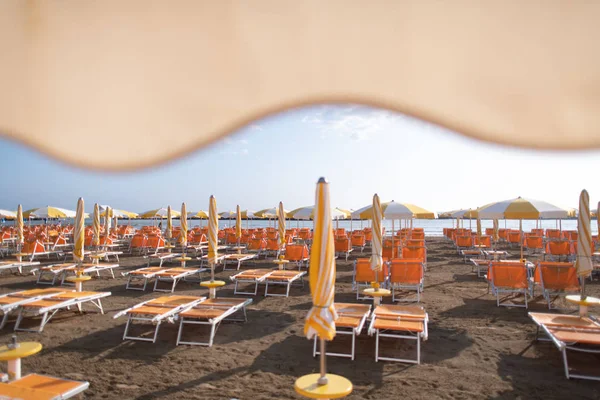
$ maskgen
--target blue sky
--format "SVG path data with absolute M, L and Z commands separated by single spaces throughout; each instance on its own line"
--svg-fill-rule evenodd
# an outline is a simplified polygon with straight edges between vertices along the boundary
M 475 207 L 494 201 L 520 196 L 545 200 L 562 207 L 577 207 L 580 189 L 588 189 L 593 209 L 600 199 L 600 181 L 596 178 L 600 167 L 600 151 L 570 152 L 536 152 L 482 143 L 427 123 L 387 111 L 352 105 L 325 105 L 291 110 L 256 122 L 216 144 L 177 161 L 132 173 L 103 173 L 73 168 L 14 142 L 0 138 L 0 158 L 4 167 L 0 195 L 0 208 L 14 210 L 20 202 L 25 209 L 47 205 L 75 209 L 77 197 L 85 197 L 87 210 L 91 210 L 94 202 L 137 212 L 170 205 L 177 209 L 184 200 L 189 210 L 207 209 L 209 196 L 214 193 L 220 210 L 234 209 L 237 203 L 244 209 L 255 210 L 274 206 L 281 200 L 287 209 L 313 204 L 316 179 L 324 175 L 331 183 L 332 206 L 356 209 L 370 203 L 373 193 L 378 192 L 383 201 L 392 200 L 417 204 L 433 211 Z

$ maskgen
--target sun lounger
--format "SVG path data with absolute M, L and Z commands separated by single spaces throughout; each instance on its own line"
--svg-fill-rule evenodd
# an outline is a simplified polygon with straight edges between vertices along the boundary
M 288 297 L 291 285 L 299 279 L 303 287 L 304 286 L 303 277 L 308 272 L 304 271 L 296 271 L 276 270 L 267 276 L 266 275 L 265 284 L 265 297 L 270 296 L 281 296 Z M 281 285 L 286 286 L 286 293 L 284 294 L 268 293 L 269 285 Z
M 335 239 L 335 252 L 337 256 L 341 255 L 345 256 L 345 260 L 348 261 L 348 258 L 353 249 L 352 243 L 350 238 L 343 236 L 345 237 L 339 237 Z
M 390 276 L 389 280 L 392 291 L 392 302 L 403 301 L 413 301 L 415 300 L 397 299 L 395 292 L 397 290 L 415 290 L 417 294 L 416 301 L 420 302 L 420 294 L 423 290 L 424 266 L 420 259 L 394 259 L 390 261 Z
M 63 273 L 67 269 L 74 268 L 78 264 L 72 263 L 51 264 L 53 265 L 43 266 L 36 270 L 32 270 L 32 272 L 39 272 L 36 283 L 39 284 L 55 285 L 56 281 Z M 46 276 L 50 276 L 51 279 L 45 279 Z
M 289 261 L 288 265 L 295 264 L 297 265 L 299 270 L 305 265 L 308 269 L 309 257 L 309 251 L 307 245 L 303 244 L 298 244 L 294 245 L 286 245 L 284 259 Z
M 562 294 L 574 293 L 575 294 L 580 292 L 580 287 L 576 269 L 574 263 L 558 262 L 539 262 L 537 267 L 536 274 L 539 273 L 539 278 L 543 293 L 543 295 L 548 304 L 548 308 L 552 310 L 552 295 L 556 298 Z
M 197 257 L 201 262 L 200 266 L 204 267 L 202 266 L 208 265 L 208 254 L 204 255 L 200 256 L 202 257 Z M 226 256 L 225 254 L 219 253 L 218 254 L 218 255 L 215 259 L 215 266 L 220 263 L 222 263 Z M 220 246 L 218 250 L 223 250 L 227 248 L 225 247 Z
M 159 260 L 159 267 L 162 267 L 164 261 L 167 260 L 171 260 L 177 257 L 178 257 L 182 256 L 178 253 L 154 253 L 156 254 L 151 254 L 144 257 L 147 259 L 147 267 L 151 267 L 150 266 L 151 261 L 155 260 Z
M 165 321 L 172 322 L 177 314 L 197 304 L 206 299 L 206 297 L 169 295 L 171 296 L 164 296 L 137 304 L 132 307 L 117 313 L 113 318 L 118 318 L 127 314 L 128 318 L 124 331 L 123 340 L 130 339 L 130 340 L 149 341 L 153 343 L 156 341 L 161 323 Z M 139 336 L 128 336 L 128 333 L 134 321 L 139 321 L 148 322 L 154 325 L 154 333 L 151 339 Z
M 65 283 L 66 278 L 76 274 L 78 269 L 82 267 L 82 272 L 85 274 L 96 274 L 96 276 L 100 276 L 100 272 L 108 271 L 113 279 L 115 278 L 114 273 L 114 269 L 119 267 L 119 264 L 115 263 L 85 263 L 80 266 L 74 266 L 70 268 L 65 268 L 62 272 L 62 278 L 61 285 L 65 285 L 70 283 Z
M 166 270 L 160 267 L 146 267 L 127 272 L 121 274 L 124 276 L 128 276 L 128 280 L 126 284 L 126 290 L 136 290 L 145 291 L 148 281 L 152 279 L 159 273 Z M 139 281 L 143 281 L 141 286 L 133 286 L 133 281 Z
M 224 298 L 215 298 L 213 299 L 208 299 L 194 305 L 179 313 L 180 324 L 176 344 L 186 344 L 193 345 L 212 346 L 216 332 L 220 323 L 226 320 L 247 322 L 246 308 L 252 301 L 252 299 Z M 209 342 L 186 341 L 182 340 L 183 328 L 187 324 L 200 325 L 210 325 Z M 240 311 L 243 312 L 243 319 L 237 319 L 227 318 Z
M 492 288 L 492 293 L 496 294 L 497 302 L 497 306 L 502 306 L 523 307 L 528 308 L 529 285 L 528 272 L 528 268 L 526 264 L 518 261 L 511 262 L 505 261 L 499 261 L 497 262 L 491 261 L 488 275 Z M 509 304 L 503 304 L 500 300 L 500 293 L 513 294 L 523 294 L 525 298 L 525 304 L 523 305 L 513 303 Z
M 356 290 L 357 300 L 370 299 L 372 300 L 372 297 L 366 296 L 361 296 L 361 287 L 371 287 L 371 282 L 375 281 L 377 276 L 379 282 L 383 287 L 387 286 L 389 274 L 389 268 L 387 263 L 383 263 L 381 271 L 377 274 L 371 269 L 370 260 L 367 258 L 360 258 L 356 260 L 355 259 L 353 275 L 353 286 Z
M 20 262 L 16 260 L 14 260 L 10 261 L 0 262 L 0 270 L 4 270 L 9 269 L 9 270 L 16 269 L 20 273 L 22 273 L 24 267 L 31 267 L 39 265 L 41 263 L 38 261 L 22 261 Z
M 207 269 L 205 268 L 195 268 L 178 267 L 172 268 L 164 269 L 155 274 L 155 278 L 154 291 L 169 292 L 174 292 L 176 286 L 180 281 L 190 277 L 194 275 L 199 275 Z M 171 289 L 162 289 L 158 288 L 159 283 L 166 282 L 171 283 Z
M 227 270 L 227 265 L 229 261 L 234 261 L 232 262 L 237 263 L 237 267 L 236 270 L 239 270 L 241 266 L 242 262 L 257 258 L 258 255 L 254 253 L 250 254 L 251 253 L 244 253 L 242 254 L 230 254 L 226 255 L 223 261 L 223 270 Z
M 333 303 L 339 318 L 335 321 L 336 329 L 336 334 L 348 335 L 352 336 L 351 353 L 337 353 L 327 352 L 326 355 L 351 358 L 353 361 L 355 357 L 355 348 L 356 336 L 360 334 L 367 319 L 371 311 L 371 305 L 363 304 L 341 303 Z M 315 335 L 313 350 L 313 357 L 320 353 L 317 346 L 317 336 Z
M 52 296 L 70 291 L 69 289 L 63 288 L 51 288 L 49 289 L 35 289 L 9 293 L 0 296 L 0 310 L 3 314 L 3 318 L 0 324 L 0 329 L 2 329 L 5 325 L 11 312 L 19 308 L 23 304 L 47 298 Z
M 19 379 L 6 383 L 0 383 L 0 399 L 18 399 L 53 400 L 68 399 L 81 393 L 89 387 L 89 382 L 84 382 L 65 379 L 44 375 L 34 374 L 30 374 Z
M 258 289 L 258 285 L 264 282 L 268 276 L 274 272 L 273 270 L 263 269 L 253 269 L 251 270 L 247 270 L 236 274 L 230 277 L 231 281 L 235 282 L 234 290 L 234 294 L 253 295 L 257 295 Z M 256 286 L 254 292 L 248 292 L 238 291 L 238 287 L 239 283 L 252 283 Z
M 478 249 L 474 250 L 470 249 L 469 250 L 465 249 L 461 250 L 460 249 L 460 253 L 463 257 L 465 262 L 472 258 L 478 258 L 482 255 L 482 251 Z
M 530 312 L 529 316 L 537 326 L 536 340 L 539 340 L 539 331 L 542 330 L 562 354 L 565 375 L 567 379 L 574 378 L 593 380 L 600 380 L 600 376 L 585 375 L 572 373 L 569 366 L 567 354 L 567 350 L 596 354 L 600 353 L 600 325 L 595 318 L 569 315 Z
M 471 258 L 470 261 L 473 266 L 471 271 L 476 270 L 478 278 L 479 277 L 486 276 L 488 272 L 490 263 L 491 263 L 491 260 L 474 258 Z
M 369 328 L 369 335 L 376 334 L 375 361 L 383 360 L 409 363 L 420 364 L 420 351 L 421 339 L 426 341 L 428 337 L 428 316 L 423 307 L 417 306 L 381 305 L 374 310 L 371 316 L 371 322 Z M 416 340 L 417 354 L 416 359 L 402 359 L 389 356 L 379 356 L 379 343 L 380 337 L 387 337 L 401 339 Z
M 60 293 L 53 296 L 31 302 L 28 302 L 20 305 L 19 312 L 15 326 L 15 331 L 42 332 L 45 326 L 54 315 L 59 311 L 75 306 L 81 311 L 82 304 L 89 303 L 98 308 L 102 314 L 104 313 L 101 302 L 102 298 L 110 296 L 112 292 L 103 292 L 83 291 L 81 292 L 70 292 Z M 34 316 L 41 315 L 40 326 L 36 329 L 32 329 L 20 328 L 21 323 L 28 314 Z

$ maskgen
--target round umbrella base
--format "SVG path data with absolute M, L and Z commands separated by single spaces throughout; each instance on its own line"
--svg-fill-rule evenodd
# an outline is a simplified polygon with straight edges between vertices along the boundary
M 386 289 L 378 288 L 370 288 L 363 290 L 363 294 L 367 296 L 373 297 L 374 303 L 377 306 L 381 304 L 381 301 L 382 297 L 386 297 L 391 295 L 391 291 Z
M 328 383 L 324 385 L 320 385 L 317 383 L 320 377 L 319 373 L 305 375 L 299 378 L 295 381 L 294 388 L 297 393 L 305 397 L 315 399 L 335 399 L 344 397 L 348 395 L 352 392 L 353 388 L 351 381 L 341 376 L 333 374 L 328 374 L 326 375 Z
M 214 280 L 216 281 L 205 281 L 200 283 L 200 286 L 209 288 L 209 297 L 213 300 L 216 296 L 216 289 L 225 285 L 227 283 L 226 282 L 218 280 Z

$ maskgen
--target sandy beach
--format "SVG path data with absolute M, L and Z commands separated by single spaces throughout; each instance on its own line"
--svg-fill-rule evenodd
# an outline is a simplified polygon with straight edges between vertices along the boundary
M 296 377 L 318 371 L 318 359 L 312 358 L 312 343 L 302 335 L 304 319 L 311 305 L 309 286 L 293 288 L 289 298 L 255 296 L 248 310 L 248 323 L 224 323 L 219 327 L 214 347 L 176 346 L 177 324 L 162 325 L 156 344 L 122 340 L 126 318 L 112 319 L 115 313 L 134 304 L 163 295 L 149 290 L 145 292 L 125 290 L 125 279 L 119 273 L 146 265 L 143 257 L 125 257 L 121 259 L 118 279 L 96 278 L 86 284 L 85 290 L 112 291 L 112 296 L 104 300 L 105 316 L 92 311 L 83 315 L 68 311 L 57 314 L 41 334 L 18 332 L 19 341 L 38 340 L 45 346 L 40 354 L 23 360 L 23 373 L 34 372 L 89 381 L 91 386 L 81 397 L 88 399 L 299 399 L 292 388 Z M 415 366 L 374 360 L 375 340 L 364 331 L 357 339 L 356 360 L 328 357 L 328 371 L 347 377 L 354 383 L 354 391 L 349 399 L 425 398 L 430 399 L 560 399 L 565 398 L 600 399 L 600 386 L 597 382 L 565 379 L 560 354 L 553 345 L 534 341 L 536 330 L 525 309 L 497 307 L 495 298 L 486 292 L 487 286 L 458 255 L 451 242 L 442 238 L 427 238 L 428 260 L 422 303 L 429 315 L 429 340 L 422 345 L 422 365 Z M 348 261 L 337 260 L 336 302 L 356 302 L 352 287 L 352 262 L 360 254 L 355 251 Z M 35 276 L 18 276 L 5 273 L 2 277 L 2 293 L 35 287 Z M 585 369 L 591 367 L 598 373 L 599 357 L 570 354 L 572 366 Z M 180 283 L 175 294 L 206 295 L 207 291 L 196 284 Z M 413 351 L 412 346 L 388 339 L 382 343 L 382 351 Z M 528 311 L 547 311 L 547 306 L 538 291 Z M 269 259 L 245 263 L 242 268 L 273 267 Z M 13 333 L 12 320 L 1 333 L 0 342 L 7 343 Z M 349 348 L 350 337 L 338 337 L 331 348 Z M 233 296 L 233 284 L 229 284 L 217 294 L 222 297 Z M 594 282 L 586 286 L 589 294 L 600 295 L 599 286 Z M 219 270 L 216 276 L 224 280 L 235 272 Z M 206 329 L 190 330 L 190 334 L 206 334 Z M 512 248 L 512 258 L 518 258 L 518 249 Z

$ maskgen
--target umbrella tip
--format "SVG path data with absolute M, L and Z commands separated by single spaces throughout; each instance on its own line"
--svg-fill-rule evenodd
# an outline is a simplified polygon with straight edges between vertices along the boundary
M 320 177 L 318 181 L 318 183 L 327 183 L 327 181 L 325 177 Z

